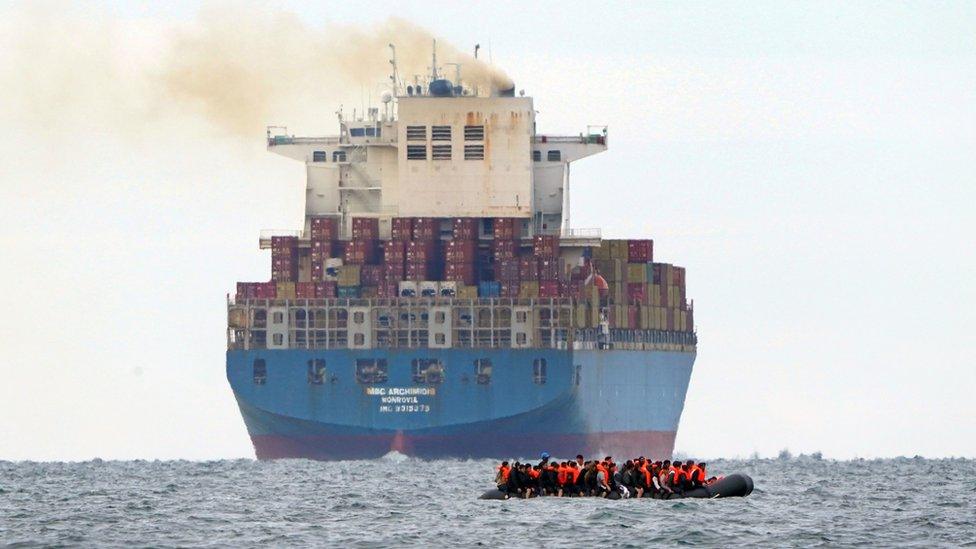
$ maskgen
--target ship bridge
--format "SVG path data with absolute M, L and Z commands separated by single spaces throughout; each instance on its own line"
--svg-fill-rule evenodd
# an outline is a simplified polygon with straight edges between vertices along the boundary
M 289 135 L 286 127 L 268 127 L 267 135 L 268 150 L 306 164 L 306 217 L 334 216 L 339 219 L 343 238 L 350 234 L 352 217 L 378 217 L 381 237 L 389 238 L 392 217 L 482 218 L 511 217 L 523 219 L 522 236 L 527 240 L 538 234 L 560 234 L 564 246 L 591 246 L 600 242 L 600 229 L 574 228 L 570 223 L 570 163 L 606 150 L 608 137 L 606 126 L 590 126 L 576 135 L 537 134 L 533 98 L 514 95 L 514 90 L 485 96 L 461 92 L 442 95 L 432 93 L 419 85 L 403 95 L 384 94 L 384 109 L 371 108 L 364 114 L 354 113 L 350 119 L 339 113 L 339 135 L 308 137 Z

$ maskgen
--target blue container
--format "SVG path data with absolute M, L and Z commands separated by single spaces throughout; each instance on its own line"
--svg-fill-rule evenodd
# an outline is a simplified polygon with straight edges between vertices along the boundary
M 359 298 L 361 288 L 358 286 L 339 286 L 337 289 L 337 298 Z
M 500 297 L 500 282 L 496 281 L 483 281 L 479 283 L 478 291 L 479 297 L 485 298 Z

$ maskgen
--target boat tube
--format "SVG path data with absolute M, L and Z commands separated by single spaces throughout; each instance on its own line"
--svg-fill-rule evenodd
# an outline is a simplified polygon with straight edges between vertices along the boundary
M 710 484 L 699 487 L 680 494 L 673 494 L 666 498 L 646 498 L 650 499 L 671 499 L 694 498 L 705 498 L 709 499 L 735 497 L 745 497 L 752 493 L 754 487 L 753 480 L 746 474 L 732 474 Z M 492 500 L 503 500 L 512 499 L 506 492 L 496 489 L 492 489 L 481 495 L 479 499 Z M 606 499 L 622 499 L 619 492 L 613 490 Z

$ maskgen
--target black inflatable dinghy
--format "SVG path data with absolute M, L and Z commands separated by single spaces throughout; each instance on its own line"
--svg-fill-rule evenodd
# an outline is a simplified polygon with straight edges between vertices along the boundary
M 673 494 L 668 499 L 695 498 L 705 498 L 712 499 L 717 498 L 740 497 L 748 496 L 753 491 L 754 485 L 750 476 L 742 474 L 731 474 L 711 484 L 693 489 L 682 494 Z M 512 499 L 507 493 L 493 488 L 481 495 L 479 499 L 496 500 Z M 606 499 L 622 499 L 620 493 L 615 491 L 610 494 Z

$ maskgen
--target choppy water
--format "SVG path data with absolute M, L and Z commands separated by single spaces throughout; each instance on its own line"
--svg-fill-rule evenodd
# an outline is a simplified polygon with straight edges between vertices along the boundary
M 745 472 L 754 478 L 757 490 L 748 498 L 684 501 L 571 499 L 544 498 L 525 501 L 478 501 L 477 496 L 491 486 L 494 463 L 486 461 L 421 461 L 395 456 L 376 461 L 324 463 L 306 461 L 128 462 L 40 463 L 0 463 L 0 542 L 18 545 L 139 546 L 287 546 L 291 545 L 397 547 L 410 546 L 645 546 L 652 544 L 803 546 L 976 546 L 976 461 L 907 459 L 838 462 L 811 458 L 710 462 L 710 473 Z

